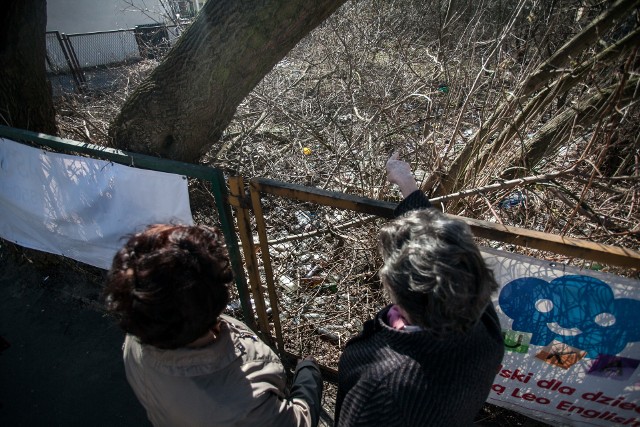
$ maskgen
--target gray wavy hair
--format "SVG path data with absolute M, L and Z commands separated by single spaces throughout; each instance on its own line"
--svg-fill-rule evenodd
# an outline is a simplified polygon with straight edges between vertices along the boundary
M 434 208 L 409 212 L 383 226 L 379 234 L 379 249 L 385 263 L 380 271 L 380 278 L 391 294 L 392 299 L 406 311 L 412 323 L 423 327 L 439 336 L 468 331 L 476 323 L 491 300 L 491 295 L 498 287 L 492 271 L 487 267 L 473 238 L 470 229 L 465 223 L 449 217 Z

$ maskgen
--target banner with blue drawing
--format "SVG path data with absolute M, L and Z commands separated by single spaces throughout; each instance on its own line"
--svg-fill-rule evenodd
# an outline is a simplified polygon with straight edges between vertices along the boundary
M 640 281 L 595 271 L 574 269 L 563 265 L 487 249 L 483 251 L 488 263 L 492 266 L 501 287 L 494 300 L 502 325 L 505 349 L 505 356 L 487 402 L 513 410 L 551 424 L 607 426 L 614 425 L 640 426 Z

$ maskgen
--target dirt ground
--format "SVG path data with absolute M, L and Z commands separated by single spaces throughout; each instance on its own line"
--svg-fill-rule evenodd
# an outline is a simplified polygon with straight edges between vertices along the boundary
M 4 241 L 0 240 L 0 426 L 32 426 L 39 425 L 62 426 L 150 426 L 144 411 L 126 382 L 121 356 L 123 334 L 94 305 L 99 292 L 95 284 L 96 276 L 101 270 L 79 270 L 70 262 L 51 256 L 46 256 L 47 265 L 43 264 L 43 259 L 30 251 L 16 251 Z

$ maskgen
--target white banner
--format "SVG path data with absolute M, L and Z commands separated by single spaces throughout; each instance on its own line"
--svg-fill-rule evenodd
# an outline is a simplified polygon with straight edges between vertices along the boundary
M 124 243 L 123 238 L 154 223 L 193 224 L 190 208 L 186 177 L 173 174 L 138 169 L 104 161 L 49 152 L 0 138 L 0 237 L 22 246 L 65 256 L 95 266 L 108 269 L 116 252 Z
M 503 330 L 506 353 L 487 402 L 513 410 L 554 425 L 606 426 L 615 425 L 640 426 L 640 288 L 640 282 L 613 275 L 578 269 L 503 252 L 483 249 L 485 257 L 493 268 L 501 288 L 495 301 Z

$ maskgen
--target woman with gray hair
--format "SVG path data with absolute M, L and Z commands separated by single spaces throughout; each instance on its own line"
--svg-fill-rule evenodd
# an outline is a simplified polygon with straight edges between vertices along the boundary
M 498 287 L 491 271 L 486 265 L 467 225 L 433 208 L 424 194 L 418 189 L 409 165 L 398 159 L 397 152 L 387 162 L 388 181 L 398 185 L 405 198 L 395 210 L 396 218 L 380 230 L 379 247 L 383 260 L 380 278 L 393 304 L 382 309 L 375 318 L 366 322 L 362 332 L 348 342 L 339 362 L 339 381 L 335 418 L 337 426 L 455 426 L 470 425 L 486 400 L 504 353 L 500 325 L 490 296 Z

